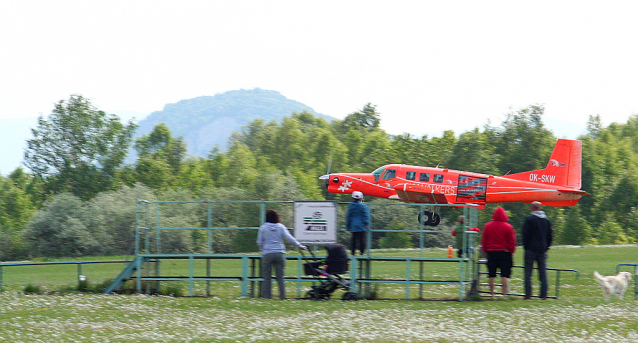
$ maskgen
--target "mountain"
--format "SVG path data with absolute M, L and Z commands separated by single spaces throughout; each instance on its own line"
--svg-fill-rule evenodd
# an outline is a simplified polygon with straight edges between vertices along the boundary
M 187 144 L 189 154 L 196 156 L 207 156 L 213 147 L 217 144 L 223 151 L 227 146 L 229 137 L 233 131 L 238 131 L 252 120 L 260 118 L 269 121 L 279 121 L 295 112 L 306 111 L 329 120 L 333 118 L 316 113 L 311 107 L 293 100 L 288 99 L 276 91 L 255 88 L 251 90 L 234 90 L 212 96 L 202 96 L 165 105 L 164 110 L 154 112 L 138 122 L 139 127 L 136 133 L 136 138 L 151 132 L 156 125 L 163 123 L 169 128 L 174 137 L 182 136 Z
M 118 115 L 124 123 L 135 117 L 139 127 L 135 134 L 135 138 L 151 132 L 157 124 L 166 123 L 174 137 L 182 136 L 187 144 L 189 154 L 206 157 L 214 145 L 219 145 L 222 150 L 226 148 L 231 132 L 239 130 L 253 120 L 258 118 L 279 121 L 295 112 L 306 111 L 330 121 L 332 118 L 315 112 L 312 108 L 294 100 L 288 99 L 276 91 L 255 88 L 251 90 L 234 90 L 212 96 L 202 96 L 165 105 L 164 110 L 148 114 L 126 111 L 106 111 Z M 0 119 L 0 144 L 2 148 L 0 157 L 0 174 L 6 176 L 20 166 L 27 140 L 32 138 L 31 129 L 37 127 L 37 117 L 23 118 Z M 129 156 L 126 163 L 135 163 L 134 157 Z

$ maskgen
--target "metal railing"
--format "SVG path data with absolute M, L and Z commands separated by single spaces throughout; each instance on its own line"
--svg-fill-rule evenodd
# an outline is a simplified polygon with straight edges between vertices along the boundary
M 258 230 L 260 225 L 265 221 L 265 214 L 268 206 L 281 205 L 293 205 L 295 201 L 160 201 L 152 202 L 138 199 L 136 213 L 135 248 L 135 254 L 144 253 L 163 253 L 161 232 L 180 230 L 205 230 L 207 236 L 206 253 L 214 254 L 212 232 L 216 230 Z M 476 205 L 470 204 L 457 205 L 438 204 L 391 203 L 379 203 L 373 202 L 365 204 L 369 207 L 371 214 L 370 230 L 366 230 L 366 252 L 372 248 L 372 238 L 375 233 L 410 233 L 418 235 L 419 249 L 425 249 L 425 238 L 428 234 L 441 233 L 450 233 L 450 230 L 436 230 L 435 227 L 415 223 L 414 228 L 400 229 L 376 229 L 372 214 L 376 208 L 391 206 L 405 206 L 417 209 L 419 213 L 436 208 L 462 208 L 463 214 L 467 220 L 467 227 L 476 227 L 478 219 L 478 209 Z M 207 224 L 199 227 L 188 227 L 180 228 L 163 226 L 162 219 L 162 207 L 169 205 L 179 205 L 181 204 L 199 204 L 205 206 L 205 218 L 201 220 Z M 226 205 L 232 205 L 245 204 L 258 206 L 258 221 L 253 221 L 257 225 L 229 226 L 215 225 L 213 218 L 214 210 L 213 205 Z M 291 218 L 282 215 L 282 221 L 289 228 L 293 227 L 290 223 Z M 341 201 L 338 205 L 342 211 L 350 203 Z M 346 230 L 340 228 L 340 233 Z
M 547 298 L 558 299 L 560 286 L 561 272 L 576 272 L 576 279 L 580 279 L 580 274 L 578 270 L 572 269 L 550 268 L 546 268 L 547 271 L 556 271 L 555 290 L 555 296 L 549 296 L 548 294 Z M 478 261 L 479 277 L 480 280 L 480 275 L 487 275 L 487 272 L 480 271 L 480 265 L 486 265 L 487 262 L 484 260 Z M 525 294 L 510 293 L 507 295 L 520 296 L 525 296 Z M 524 266 L 513 265 L 512 268 L 524 269 Z M 488 291 L 481 291 L 478 287 L 477 289 L 478 293 L 491 293 Z M 538 268 L 534 266 L 534 270 L 538 273 Z M 478 285 L 484 285 L 486 284 L 478 282 Z M 540 297 L 537 295 L 530 295 L 533 297 Z M 548 289 L 549 287 L 549 277 L 548 279 Z
M 117 260 L 115 261 L 81 261 L 59 262 L 34 262 L 12 263 L 0 263 L 0 290 L 4 290 L 4 273 L 3 269 L 8 267 L 31 266 L 40 266 L 63 265 L 77 265 L 77 276 L 75 280 L 79 282 L 81 281 L 81 276 L 83 275 L 82 268 L 83 265 L 92 264 L 117 263 L 131 263 L 133 260 Z
M 241 291 L 240 295 L 246 297 L 255 297 L 262 281 L 260 266 L 262 255 L 196 254 L 139 254 L 137 261 L 136 271 L 131 278 L 135 281 L 136 289 L 140 293 L 144 292 L 144 285 L 150 282 L 182 281 L 188 283 L 188 296 L 195 296 L 194 288 L 195 282 L 207 282 L 206 294 L 210 295 L 209 283 L 213 281 L 230 281 L 239 282 Z M 410 285 L 459 285 L 459 300 L 464 300 L 466 286 L 472 283 L 472 272 L 468 265 L 474 262 L 469 258 L 404 257 L 381 257 L 351 256 L 350 261 L 349 281 L 352 289 L 359 289 L 359 293 L 365 297 L 369 295 L 361 291 L 363 286 L 375 283 L 396 284 L 405 284 L 405 299 L 411 299 Z M 429 262 L 461 263 L 459 280 L 426 280 L 423 268 L 423 264 Z M 187 275 L 169 275 L 158 266 L 155 275 L 143 275 L 141 266 L 148 261 L 174 260 L 176 259 L 187 260 Z M 386 261 L 405 262 L 405 277 L 394 279 L 376 277 L 372 275 L 372 263 Z M 297 297 L 303 297 L 302 284 L 319 282 L 318 277 L 304 276 L 304 263 L 310 261 L 302 255 L 286 255 L 285 259 L 296 261 L 296 275 L 286 277 L 284 280 L 297 283 Z M 241 262 L 241 268 L 236 268 L 237 273 L 222 275 L 212 275 L 209 265 L 196 267 L 196 260 L 236 260 Z M 413 264 L 419 264 L 420 268 L 417 276 L 412 270 Z M 158 292 L 158 284 L 153 291 Z M 326 256 L 317 256 L 319 260 Z

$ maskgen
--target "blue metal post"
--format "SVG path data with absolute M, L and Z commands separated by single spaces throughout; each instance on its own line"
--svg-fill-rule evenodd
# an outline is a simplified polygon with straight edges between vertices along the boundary
M 155 204 L 156 208 L 156 224 L 155 228 L 156 238 L 156 253 L 161 253 L 161 234 L 160 223 L 161 225 L 160 218 L 161 215 L 160 210 L 160 205 L 161 204 L 157 203 Z
M 209 202 L 207 202 L 207 236 L 208 242 L 207 246 L 209 255 L 213 253 L 212 248 L 212 204 Z M 207 277 L 210 277 L 211 273 L 211 263 L 210 259 L 206 259 L 207 266 L 206 264 L 207 272 Z M 207 280 L 206 292 L 207 296 L 210 296 L 211 286 L 211 282 Z
M 248 270 L 249 268 L 249 259 L 247 255 L 243 256 L 242 257 L 242 271 L 241 292 L 241 296 L 243 297 L 247 297 L 248 295 L 248 286 L 249 280 L 248 282 L 249 276 Z
M 357 280 L 358 276 L 357 274 L 358 264 L 358 258 L 355 256 L 351 256 L 350 275 L 350 285 L 351 291 L 354 289 L 357 284 Z
M 191 256 L 189 256 L 189 296 L 193 296 L 194 286 L 194 258 L 191 254 Z
M 410 297 L 410 284 L 411 276 L 410 278 L 411 266 L 411 260 L 412 259 L 408 258 L 406 260 L 406 298 L 409 299 Z
M 139 235 L 140 219 L 141 203 L 139 199 L 136 204 L 136 213 L 135 240 L 135 254 L 136 256 L 140 253 L 139 248 L 140 241 L 139 239 Z

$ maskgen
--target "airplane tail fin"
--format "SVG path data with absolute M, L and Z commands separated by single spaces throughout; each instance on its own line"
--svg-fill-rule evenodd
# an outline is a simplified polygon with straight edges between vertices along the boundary
M 573 190 L 580 190 L 582 183 L 581 169 L 582 159 L 582 142 L 578 140 L 558 139 L 546 168 L 538 170 L 508 175 L 503 177 L 519 180 L 535 182 L 562 187 Z
M 556 144 L 545 171 L 550 174 L 553 174 L 557 176 L 556 184 L 569 188 L 579 190 L 582 184 L 581 166 L 582 164 L 582 142 L 578 140 L 559 139 Z

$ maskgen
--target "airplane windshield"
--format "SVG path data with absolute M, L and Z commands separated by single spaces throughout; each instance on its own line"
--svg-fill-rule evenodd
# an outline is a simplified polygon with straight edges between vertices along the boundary
M 372 172 L 373 176 L 374 174 L 375 182 L 379 181 L 380 177 L 385 169 L 385 166 L 383 166 Z
M 396 177 L 396 170 L 387 170 L 383 176 L 383 180 L 391 179 Z

